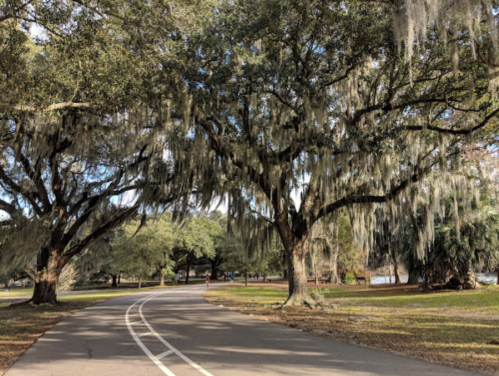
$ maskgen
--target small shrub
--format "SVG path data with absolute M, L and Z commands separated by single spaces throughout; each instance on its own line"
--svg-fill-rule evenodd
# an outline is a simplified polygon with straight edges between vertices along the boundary
M 349 274 L 345 277 L 344 284 L 348 285 L 352 285 L 356 283 L 355 281 L 355 277 Z

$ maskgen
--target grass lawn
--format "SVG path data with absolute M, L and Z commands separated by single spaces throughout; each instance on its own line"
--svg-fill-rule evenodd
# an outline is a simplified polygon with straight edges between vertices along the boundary
M 11 307 L 4 303 L 15 297 L 26 297 L 26 300 L 30 298 L 32 293 L 32 289 L 14 289 L 10 292 L 0 292 L 0 376 L 4 374 L 6 371 L 31 344 L 46 331 L 65 318 L 75 312 L 87 307 L 109 299 L 130 294 L 158 289 L 160 287 L 150 287 L 139 290 L 137 289 L 124 289 L 93 291 L 86 294 L 81 291 L 76 295 L 60 297 L 58 305 L 23 306 Z
M 12 296 L 19 297 L 31 297 L 31 296 L 33 292 L 33 288 L 16 288 L 9 291 L 11 292 L 6 292 L 4 289 L 0 290 L 0 305 L 2 300 L 11 298 Z
M 265 286 L 261 284 L 248 286 L 234 285 L 213 289 L 205 293 L 206 299 L 212 303 L 230 309 L 260 317 L 266 320 L 293 327 L 318 335 L 429 361 L 491 375 L 499 375 L 499 286 L 487 286 L 478 291 L 422 293 L 416 287 L 400 286 L 346 286 L 323 288 L 310 288 L 324 296 L 324 307 L 315 309 L 303 308 L 279 308 L 288 295 L 285 286 Z

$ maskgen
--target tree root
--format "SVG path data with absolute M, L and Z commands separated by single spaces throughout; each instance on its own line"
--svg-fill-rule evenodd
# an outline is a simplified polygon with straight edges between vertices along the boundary
M 285 301 L 281 307 L 281 308 L 290 307 L 297 307 L 304 306 L 312 309 L 317 307 L 321 305 L 320 302 L 318 302 L 311 297 L 309 296 L 298 296 L 292 295 Z

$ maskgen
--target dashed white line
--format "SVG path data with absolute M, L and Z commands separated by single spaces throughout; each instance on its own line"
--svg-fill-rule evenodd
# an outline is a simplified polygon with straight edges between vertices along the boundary
M 192 367 L 201 373 L 206 376 L 214 376 L 194 362 L 175 348 L 155 331 L 145 318 L 141 308 L 150 300 L 169 291 L 165 291 L 149 296 L 151 297 L 145 297 L 138 300 L 129 307 L 125 315 L 125 320 L 131 335 L 144 352 L 167 376 L 176 376 L 159 360 L 169 355 L 174 354 L 179 357 Z M 152 335 L 153 335 L 169 349 L 169 350 L 162 353 L 156 356 L 152 354 L 150 350 L 146 347 L 139 337 L 146 335 Z M 142 334 L 138 336 L 135 332 L 129 319 L 131 309 L 141 302 L 138 311 L 143 323 L 148 328 L 150 332 Z M 139 323 L 138 321 L 133 323 Z

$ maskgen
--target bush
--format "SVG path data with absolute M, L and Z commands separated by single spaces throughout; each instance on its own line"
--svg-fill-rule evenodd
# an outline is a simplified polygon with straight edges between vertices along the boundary
M 348 285 L 352 285 L 356 283 L 355 277 L 349 273 L 349 274 L 346 275 L 344 282 L 344 284 Z

